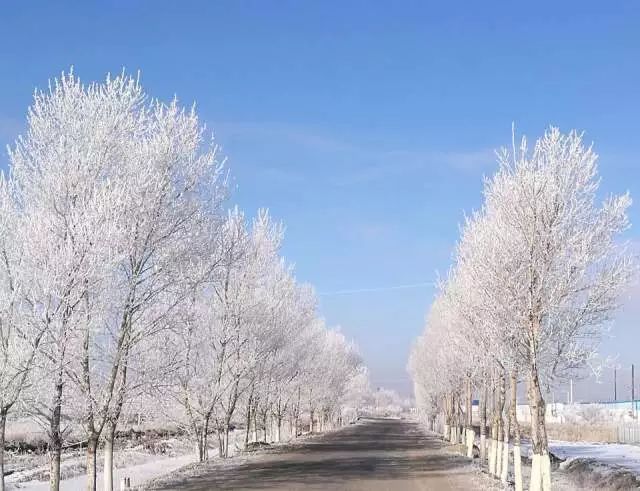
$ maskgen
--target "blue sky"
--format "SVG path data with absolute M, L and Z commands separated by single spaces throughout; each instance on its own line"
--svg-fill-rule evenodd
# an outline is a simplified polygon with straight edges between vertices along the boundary
M 511 123 L 533 138 L 551 124 L 584 130 L 599 152 L 604 193 L 629 191 L 640 197 L 640 28 L 640 3 L 626 0 L 610 8 L 603 2 L 555 2 L 518 5 L 512 2 L 313 2 L 266 1 L 26 2 L 0 5 L 0 143 L 8 143 L 21 131 L 33 89 L 72 65 L 84 80 L 101 79 L 107 71 L 140 70 L 148 93 L 166 99 L 176 94 L 186 105 L 196 100 L 199 113 L 215 133 L 228 158 L 236 189 L 232 199 L 248 212 L 266 206 L 288 226 L 284 255 L 296 264 L 299 279 L 313 283 L 321 294 L 321 313 L 357 342 L 371 370 L 374 384 L 411 391 L 405 368 L 410 342 L 420 331 L 434 292 L 432 286 L 341 294 L 335 292 L 432 282 L 447 270 L 463 213 L 481 205 L 482 177 L 494 169 L 493 149 L 510 141 Z M 602 348 L 625 365 L 634 361 L 632 346 L 637 344 L 640 307 L 632 301 L 621 315 L 613 337 Z M 631 211 L 632 222 L 639 222 L 639 205 Z M 633 228 L 628 237 L 636 241 L 640 232 Z

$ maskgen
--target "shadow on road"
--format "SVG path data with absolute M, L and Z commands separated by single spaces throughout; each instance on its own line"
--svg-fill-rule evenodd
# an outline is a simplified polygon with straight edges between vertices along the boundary
M 368 420 L 362 423 L 299 445 L 287 446 L 239 465 L 218 467 L 214 465 L 203 471 L 202 475 L 172 482 L 171 486 L 160 489 L 204 490 L 209 489 L 295 489 L 307 486 L 318 487 L 341 482 L 347 489 L 347 482 L 357 480 L 410 480 L 429 475 L 429 479 L 439 478 L 467 461 L 445 453 L 432 453 L 426 459 L 425 450 L 439 450 L 443 445 L 437 438 L 427 436 L 421 432 L 415 423 L 395 420 Z

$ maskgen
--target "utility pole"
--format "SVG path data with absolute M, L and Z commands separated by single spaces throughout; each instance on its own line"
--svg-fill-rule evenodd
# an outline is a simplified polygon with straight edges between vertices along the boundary
M 617 402 L 617 370 L 618 369 L 614 368 L 614 402 Z

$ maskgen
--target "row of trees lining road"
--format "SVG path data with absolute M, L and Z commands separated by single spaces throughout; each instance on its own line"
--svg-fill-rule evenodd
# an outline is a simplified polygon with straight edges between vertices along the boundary
M 168 104 L 147 98 L 138 80 L 123 74 L 86 86 L 72 73 L 53 81 L 47 92 L 37 92 L 28 113 L 28 130 L 10 149 L 10 174 L 0 178 L 0 490 L 4 490 L 4 437 L 8 416 L 15 410 L 37 420 L 47 432 L 50 461 L 50 489 L 59 490 L 62 449 L 72 427 L 81 427 L 87 451 L 87 490 L 96 489 L 97 453 L 104 448 L 105 491 L 112 491 L 114 438 L 128 408 L 143 401 L 186 430 L 192 439 L 200 461 L 208 459 L 208 436 L 217 437 L 220 457 L 228 456 L 232 418 L 246 420 L 245 443 L 265 437 L 272 424 L 278 441 L 284 420 L 293 424 L 296 437 L 304 415 L 310 422 L 311 431 L 342 423 L 344 406 L 357 407 L 358 390 L 368 385 L 366 371 L 354 347 L 337 331 L 329 330 L 317 316 L 314 290 L 295 281 L 291 267 L 279 255 L 284 229 L 263 210 L 251 221 L 239 210 L 225 211 L 227 176 L 217 145 L 207 139 L 195 111 L 182 109 L 176 100 Z
M 573 376 L 595 361 L 599 339 L 637 269 L 627 246 L 619 237 L 629 227 L 627 209 L 631 203 L 630 195 L 611 196 L 598 205 L 597 156 L 577 132 L 565 134 L 551 127 L 530 151 L 524 138 L 518 146 L 498 152 L 499 170 L 485 183 L 483 208 L 466 219 L 455 252 L 454 265 L 427 315 L 426 328 L 412 349 L 409 364 L 419 409 L 434 430 L 440 420 L 446 439 L 466 443 L 468 456 L 473 456 L 474 432 L 472 418 L 472 398 L 479 399 L 480 453 L 483 464 L 488 456 L 489 472 L 506 483 L 509 470 L 509 442 L 512 437 L 516 490 L 522 490 L 520 427 L 515 413 L 518 384 L 524 382 L 531 415 L 532 468 L 530 490 L 549 490 L 551 485 L 549 448 L 545 423 L 545 394 L 548 388 Z M 488 439 L 486 433 L 487 424 L 492 428 Z

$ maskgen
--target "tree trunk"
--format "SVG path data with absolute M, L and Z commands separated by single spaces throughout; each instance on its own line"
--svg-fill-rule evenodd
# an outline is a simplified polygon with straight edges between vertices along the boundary
M 497 471 L 497 458 L 496 460 L 497 452 L 498 432 L 497 409 L 498 404 L 497 397 L 497 390 L 495 387 L 492 391 L 492 412 L 491 437 L 489 457 L 489 474 L 495 476 Z M 495 381 L 495 376 L 491 378 Z
M 509 447 L 510 421 L 511 419 L 509 410 L 509 414 L 505 417 L 506 421 L 506 425 L 504 431 L 504 435 L 502 451 L 502 460 L 501 475 L 500 477 L 503 484 L 507 483 L 509 463 Z
M 103 479 L 104 485 L 104 491 L 113 491 L 113 459 L 114 445 L 116 434 L 116 430 L 125 400 L 127 387 L 128 365 L 128 359 L 130 351 L 130 344 L 127 342 L 123 351 L 121 366 L 121 374 L 120 385 L 117 391 L 117 395 L 114 407 L 109 416 L 103 424 L 106 426 L 107 432 L 105 436 L 104 461 L 103 467 L 104 469 L 104 475 Z M 140 430 L 142 419 L 142 415 L 138 411 L 137 418 L 138 429 Z
M 8 413 L 8 409 L 5 407 L 0 408 L 0 491 L 5 491 L 5 483 L 4 476 L 5 472 L 4 465 L 5 437 L 6 427 L 6 422 Z
M 528 395 L 531 417 L 531 437 L 533 454 L 530 487 L 530 491 L 549 491 L 551 487 L 550 468 L 550 461 L 546 428 L 545 414 L 546 406 L 540 385 L 537 367 L 533 366 L 529 374 Z
M 472 423 L 472 395 L 471 378 L 467 376 L 466 387 L 466 425 L 465 433 L 467 449 L 467 458 L 473 458 L 473 446 L 475 438 L 475 435 Z
M 282 417 L 278 414 L 276 421 L 277 426 L 276 427 L 276 434 L 275 439 L 276 443 L 280 443 L 281 439 L 281 435 Z
M 196 450 L 199 462 L 204 462 L 204 449 L 203 445 L 204 441 L 204 436 L 202 428 L 198 429 L 196 425 L 195 432 L 196 446 Z
M 51 447 L 49 450 L 50 468 L 50 491 L 59 491 L 60 487 L 60 477 L 61 451 L 61 447 L 55 448 Z
M 209 428 L 211 415 L 209 413 L 205 418 L 202 433 L 202 445 L 203 461 L 209 461 L 209 447 L 208 442 Z
M 224 457 L 224 432 L 219 421 L 216 419 L 215 421 L 216 425 L 216 429 L 218 438 L 219 452 L 219 457 Z
M 200 462 L 204 462 L 208 460 L 208 432 L 206 428 L 202 428 L 199 439 L 200 441 L 200 445 L 199 456 Z
M 457 431 L 457 426 L 455 406 L 455 395 L 451 393 L 449 405 L 450 403 L 450 407 L 450 437 L 449 441 L 451 444 L 455 444 L 457 437 L 456 433 Z
M 298 391 L 298 396 L 297 403 L 295 407 L 294 420 L 294 438 L 296 439 L 298 438 L 299 422 L 300 415 L 301 401 L 301 389 L 299 386 Z
M 487 413 L 486 409 L 487 405 L 487 396 L 488 394 L 486 384 L 486 380 L 483 385 L 483 391 L 480 400 L 479 410 L 480 414 L 480 462 L 482 467 L 486 460 L 486 433 Z
M 451 413 L 450 420 L 451 420 L 450 425 L 450 444 L 454 444 L 456 440 L 457 424 L 456 418 L 455 403 L 455 395 L 451 393 L 450 402 L 450 415 Z
M 253 442 L 258 442 L 258 435 L 257 414 L 257 406 L 254 406 L 253 411 L 252 409 L 253 423 Z
M 87 458 L 86 462 L 87 468 L 87 491 L 96 491 L 97 469 L 97 455 L 98 437 L 95 433 L 89 436 L 87 446 Z
M 511 375 L 511 421 L 514 431 L 514 448 L 513 452 L 514 468 L 515 491 L 523 491 L 522 467 L 521 456 L 521 439 L 520 428 L 517 417 L 517 374 L 514 369 Z
M 223 450 L 224 452 L 223 457 L 226 458 L 229 456 L 229 423 L 226 423 L 224 427 L 223 444 Z
M 202 433 L 202 461 L 204 462 L 209 460 L 208 441 L 208 430 L 207 425 L 206 425 Z
M 462 398 L 463 397 L 459 396 L 456 402 L 455 410 L 456 418 L 456 439 L 455 443 L 457 444 L 464 443 L 462 434 L 463 432 L 463 417 L 461 407 Z
M 104 491 L 113 491 L 113 457 L 116 428 L 115 424 L 111 423 L 108 426 L 104 436 L 104 450 L 103 479 L 103 487 Z
M 246 427 L 244 443 L 244 449 L 247 450 L 249 441 L 249 437 L 251 421 L 251 405 L 250 402 L 247 408 L 246 419 Z
M 449 397 L 447 394 L 444 398 L 443 406 L 444 410 L 444 430 L 443 437 L 445 441 L 449 440 L 451 436 L 451 423 L 450 416 L 449 401 Z
M 63 386 L 62 378 L 62 374 L 60 371 L 54 389 L 53 407 L 50 421 L 49 440 L 50 479 L 50 491 L 59 491 L 60 487 L 60 472 L 62 441 L 62 436 L 60 428 L 61 422 L 61 410 Z
M 502 473 L 502 458 L 504 434 L 504 425 L 503 414 L 505 402 L 506 389 L 505 384 L 505 377 L 504 370 L 500 367 L 498 378 L 498 393 L 495 414 L 496 423 L 497 427 L 495 461 L 495 471 L 494 475 L 499 478 Z
M 269 442 L 267 440 L 268 438 L 267 432 L 268 428 L 268 416 L 266 410 L 263 414 L 263 418 L 264 434 L 264 442 L 267 443 Z
M 457 444 L 459 443 L 460 435 L 460 418 L 459 403 L 457 399 L 454 399 L 454 427 L 455 425 L 454 439 L 452 443 Z

